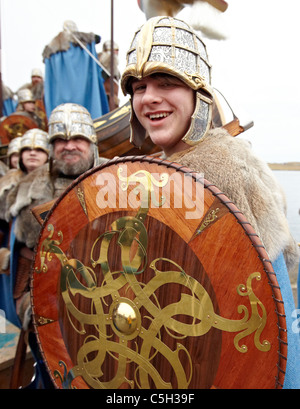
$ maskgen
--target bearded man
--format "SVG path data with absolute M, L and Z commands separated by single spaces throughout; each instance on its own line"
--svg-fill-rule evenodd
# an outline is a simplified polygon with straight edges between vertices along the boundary
M 50 158 L 49 163 L 33 172 L 22 180 L 17 190 L 10 194 L 10 216 L 16 218 L 15 229 L 16 238 L 30 248 L 34 248 L 40 229 L 39 224 L 31 213 L 29 209 L 59 197 L 74 179 L 95 166 L 107 160 L 99 157 L 97 145 L 97 139 L 92 119 L 88 111 L 80 105 L 71 103 L 67 103 L 58 106 L 52 112 L 49 118 L 49 128 Z
M 6 219 L 12 222 L 10 249 L 14 260 L 18 260 L 17 265 L 22 257 L 28 268 L 22 268 L 23 276 L 19 288 L 13 290 L 18 292 L 18 297 L 13 296 L 20 301 L 16 306 L 16 311 L 22 321 L 22 315 L 27 305 L 22 305 L 23 295 L 28 292 L 30 266 L 34 255 L 33 251 L 40 233 L 40 225 L 32 213 L 31 209 L 59 197 L 76 178 L 93 167 L 107 160 L 99 158 L 97 144 L 97 139 L 92 119 L 88 111 L 79 104 L 68 103 L 57 106 L 52 112 L 49 118 L 49 132 L 50 158 L 48 163 L 40 167 L 23 178 L 19 184 L 10 192 L 7 198 L 7 210 Z M 14 263 L 11 262 L 11 275 L 14 276 Z

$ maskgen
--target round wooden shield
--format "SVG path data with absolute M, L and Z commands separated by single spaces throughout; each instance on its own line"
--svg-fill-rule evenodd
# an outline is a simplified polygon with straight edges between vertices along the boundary
M 283 385 L 287 352 L 286 324 L 281 294 L 271 263 L 258 237 L 243 215 L 227 197 L 200 175 L 176 164 L 149 157 L 128 157 L 114 160 L 90 171 L 75 181 L 49 211 L 42 228 L 36 251 L 31 283 L 32 304 L 35 328 L 42 354 L 54 383 L 59 388 L 194 388 L 279 388 Z
M 38 128 L 38 124 L 32 119 L 27 116 L 19 114 L 11 114 L 0 123 L 0 139 L 2 145 L 9 144 L 10 141 L 16 137 L 22 136 L 25 132 L 29 130 L 29 129 Z

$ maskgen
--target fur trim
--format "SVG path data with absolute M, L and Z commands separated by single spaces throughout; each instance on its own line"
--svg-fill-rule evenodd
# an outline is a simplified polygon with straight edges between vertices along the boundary
M 9 168 L 4 162 L 0 160 L 0 176 L 3 176 L 8 172 Z
M 10 169 L 0 180 L 0 196 L 6 191 L 8 191 L 18 184 L 20 180 L 24 174 L 21 170 L 14 169 Z
M 50 176 L 49 168 L 49 164 L 47 163 L 24 177 L 19 184 L 10 194 L 10 201 L 11 205 L 9 209 L 9 213 L 10 217 L 16 217 L 15 226 L 15 234 L 18 241 L 25 243 L 28 248 L 34 248 L 40 232 L 40 225 L 31 212 L 31 209 L 34 207 L 52 200 L 60 196 L 74 179 L 60 177 L 54 165 Z
M 49 200 L 52 200 L 53 196 L 52 192 L 53 190 L 51 182 L 49 176 L 49 171 L 48 164 L 46 164 L 41 167 L 30 173 L 24 177 L 16 187 L 9 197 L 11 206 L 10 207 L 10 213 L 13 217 L 17 216 L 22 209 L 30 205 L 35 201 L 41 201 L 45 202 Z
M 73 38 L 72 34 L 65 31 L 62 31 L 45 47 L 42 54 L 43 60 L 50 58 L 52 54 L 59 52 L 66 51 L 70 48 L 70 44 L 78 46 L 77 41 Z M 75 32 L 76 37 L 85 45 L 89 44 L 96 40 L 95 34 L 91 33 Z
M 14 169 L 10 169 L 0 180 L 0 218 L 3 220 L 7 220 L 8 222 L 6 215 L 9 208 L 10 207 L 8 198 L 11 193 L 11 192 L 19 183 L 22 178 L 25 174 L 20 170 Z
M 280 252 L 284 253 L 288 269 L 292 269 L 299 260 L 299 252 L 297 244 L 291 235 L 285 214 L 286 210 L 286 200 L 282 189 L 275 178 L 269 166 L 254 155 L 248 142 L 242 139 L 234 138 L 224 130 L 219 128 L 211 131 L 194 147 L 182 152 L 173 155 L 167 159 L 186 166 L 196 172 L 204 174 L 204 178 L 218 187 L 243 213 L 261 239 L 269 256 L 271 261 L 275 261 Z
M 7 86 L 2 83 L 2 90 L 3 96 L 2 94 L 3 100 L 4 101 L 8 99 L 12 99 L 14 96 L 14 94 L 12 90 Z

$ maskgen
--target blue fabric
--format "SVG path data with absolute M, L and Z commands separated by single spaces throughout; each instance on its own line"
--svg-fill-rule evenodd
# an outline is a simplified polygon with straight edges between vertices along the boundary
M 284 383 L 284 389 L 300 389 L 300 328 L 298 324 L 299 322 L 299 311 L 296 310 L 291 285 L 283 254 L 280 254 L 278 258 L 272 264 L 277 277 L 277 280 L 280 287 L 285 309 L 288 339 L 288 355 L 286 371 Z
M 3 116 L 8 116 L 15 112 L 17 104 L 13 99 L 10 98 L 3 101 L 3 113 L 2 111 Z
M 76 103 L 85 107 L 89 112 L 93 120 L 109 112 L 109 106 L 103 83 L 102 73 L 101 69 L 87 52 L 80 47 L 70 44 L 69 50 L 56 53 L 45 59 L 45 85 L 44 89 L 45 97 L 45 107 L 48 118 L 54 108 L 63 103 Z M 95 41 L 85 47 L 97 58 L 95 46 Z
M 298 303 L 298 309 L 300 309 L 300 260 L 299 263 L 299 269 L 298 274 L 297 285 L 297 289 L 298 293 L 297 295 Z
M 5 312 L 6 319 L 15 325 L 20 328 L 21 327 L 21 323 L 16 311 L 16 307 L 15 302 L 13 296 L 13 292 L 16 274 L 17 264 L 19 253 L 18 246 L 15 238 L 14 231 L 14 225 L 15 221 L 13 220 L 11 228 L 10 237 L 10 245 L 9 243 L 11 253 L 10 256 L 10 275 L 0 274 L 0 309 L 4 310 Z

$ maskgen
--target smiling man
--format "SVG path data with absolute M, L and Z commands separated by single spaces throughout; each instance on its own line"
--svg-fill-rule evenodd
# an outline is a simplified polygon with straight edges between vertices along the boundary
M 94 152 L 90 148 L 90 142 L 87 140 L 79 137 L 68 140 L 56 139 L 54 143 L 54 156 L 56 160 L 57 167 L 59 167 L 62 173 L 66 175 L 76 175 L 80 174 L 91 167 L 94 161 Z
M 88 111 L 83 107 L 77 104 L 68 103 L 60 105 L 54 109 L 49 119 L 49 136 L 51 147 L 51 155 L 55 167 L 62 174 L 68 176 L 78 176 L 100 162 L 97 145 L 97 139 L 92 120 Z
M 267 164 L 255 156 L 248 141 L 237 137 L 232 137 L 224 128 L 215 128 L 212 119 L 212 109 L 215 96 L 211 81 L 211 69 L 205 45 L 196 32 L 184 21 L 169 17 L 155 17 L 148 20 L 135 34 L 131 45 L 127 53 L 127 64 L 121 78 L 121 86 L 125 95 L 129 94 L 132 107 L 131 124 L 131 143 L 140 148 L 148 137 L 163 150 L 163 157 L 175 161 L 200 173 L 229 197 L 245 215 L 262 240 L 271 260 L 275 262 L 280 253 L 284 253 L 287 267 L 293 269 L 298 260 L 299 254 L 295 241 L 291 236 L 284 212 L 285 206 L 285 199 L 281 189 Z
M 275 270 L 285 306 L 289 348 L 284 388 L 300 388 L 300 344 L 299 333 L 294 332 L 292 318 L 296 312 L 288 271 L 292 271 L 299 259 L 299 252 L 295 241 L 290 232 L 285 213 L 285 198 L 270 168 L 254 154 L 248 141 L 232 136 L 223 128 L 215 128 L 212 119 L 212 107 L 215 96 L 211 83 L 211 68 L 204 43 L 193 29 L 183 21 L 175 18 L 159 16 L 149 19 L 135 34 L 127 55 L 127 64 L 121 79 L 121 86 L 125 95 L 129 93 L 132 107 L 131 124 L 131 142 L 137 147 L 141 147 L 147 136 L 164 151 L 161 157 L 188 167 L 193 171 L 204 174 L 205 179 L 219 188 L 243 213 L 262 241 Z
M 142 126 L 147 129 L 153 143 L 161 147 L 168 156 L 173 153 L 184 149 L 186 144 L 182 140 L 182 135 L 186 134 L 190 126 L 191 118 L 194 111 L 195 101 L 193 90 L 178 78 L 167 74 L 154 74 L 140 80 L 136 80 L 132 82 L 133 102 L 133 108 Z

